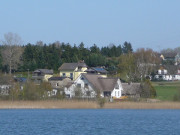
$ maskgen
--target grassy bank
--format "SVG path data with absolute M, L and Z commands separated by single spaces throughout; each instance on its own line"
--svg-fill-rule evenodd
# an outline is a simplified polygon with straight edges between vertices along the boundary
M 12 101 L 0 101 L 0 109 L 56 109 L 54 108 L 61 109 L 96 109 L 100 108 L 96 101 L 78 101 L 68 100 L 60 101 L 56 100 L 58 101 Z M 113 103 L 106 103 L 104 107 L 102 108 L 113 109 L 180 109 L 180 102 L 159 102 L 155 103 L 139 102 L 117 102 Z
M 154 82 L 152 83 L 155 89 L 156 89 L 157 95 L 157 99 L 164 101 L 173 101 L 174 95 L 178 95 L 180 91 L 180 81 L 163 81 L 161 82 Z

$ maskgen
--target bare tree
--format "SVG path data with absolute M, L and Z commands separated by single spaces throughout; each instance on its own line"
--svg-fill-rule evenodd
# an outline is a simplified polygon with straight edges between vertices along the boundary
M 57 42 L 54 42 L 55 45 L 58 49 L 61 45 L 62 44 L 58 41 L 55 41 Z
M 43 41 L 39 40 L 41 41 L 38 41 L 37 40 L 36 45 L 41 46 L 45 45 L 44 44 Z
M 21 38 L 16 34 L 10 32 L 6 34 L 4 34 L 4 41 L 2 41 L 2 42 L 4 46 L 4 48 L 2 50 L 3 65 L 8 65 L 9 67 L 9 71 L 10 75 L 12 73 L 12 69 L 17 69 L 17 65 L 18 65 L 20 61 L 20 57 L 22 54 L 22 47 L 20 47 L 21 42 Z
M 155 69 L 158 64 L 159 66 L 160 60 L 157 53 L 155 52 L 151 49 L 147 49 L 141 48 L 142 49 L 138 49 L 135 53 L 134 55 L 135 57 L 136 70 L 138 71 L 137 74 L 138 78 L 141 78 L 141 82 L 142 80 L 146 75 L 150 75 L 151 72 Z

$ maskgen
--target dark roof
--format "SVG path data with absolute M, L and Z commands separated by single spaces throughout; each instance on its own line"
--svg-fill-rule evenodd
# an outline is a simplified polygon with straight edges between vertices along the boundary
M 131 95 L 140 94 L 141 88 L 140 83 L 122 83 L 122 85 L 123 89 L 122 94 L 129 95 Z
M 178 54 L 174 52 L 169 52 L 167 53 L 163 53 L 164 58 L 176 58 L 174 57 Z
M 27 78 L 23 77 L 15 77 L 14 80 L 18 82 L 22 82 L 23 83 L 27 81 Z
M 45 69 L 38 69 L 34 71 L 34 73 L 38 73 L 49 74 L 53 74 L 53 70 Z
M 173 75 L 177 74 L 177 73 L 179 66 L 173 65 L 163 65 L 165 66 L 160 66 L 159 69 L 162 69 L 160 70 L 165 69 L 166 69 L 168 73 L 169 74 Z
M 52 77 L 47 80 L 52 81 L 59 81 L 57 80 L 61 81 L 67 78 L 69 77 L 67 77 Z M 69 78 L 69 79 L 70 79 L 71 78 Z
M 98 73 L 107 74 L 108 73 L 104 68 L 100 67 L 91 67 L 93 68 L 88 68 L 90 69 L 86 70 L 86 72 L 93 73 Z
M 64 63 L 60 66 L 62 67 L 59 67 L 59 70 L 74 70 L 78 67 L 87 67 L 87 66 L 84 62 L 80 62 L 78 63 Z
M 91 74 L 82 74 L 82 77 L 85 77 L 89 82 L 90 83 L 91 83 L 96 90 L 105 91 L 112 91 L 117 83 L 118 78 L 103 78 L 99 75 Z

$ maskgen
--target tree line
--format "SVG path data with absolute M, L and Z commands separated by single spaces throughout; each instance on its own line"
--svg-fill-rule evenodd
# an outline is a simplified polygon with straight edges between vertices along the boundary
M 28 43 L 27 45 L 20 45 L 19 40 L 20 38 L 12 33 L 9 33 L 4 35 L 4 41 L 0 47 L 0 69 L 4 72 L 22 71 L 20 72 L 27 71 L 27 70 L 32 71 L 38 68 L 44 68 L 53 69 L 57 71 L 60 65 L 65 62 L 77 62 L 81 60 L 84 60 L 88 66 L 93 66 L 91 67 L 100 66 L 106 66 L 108 67 L 112 65 L 114 66 L 110 60 L 107 58 L 118 57 L 122 54 L 133 51 L 131 44 L 132 43 L 125 42 L 122 47 L 121 45 L 117 46 L 113 44 L 109 46 L 100 48 L 95 44 L 89 48 L 85 48 L 85 46 L 83 42 L 78 45 L 73 45 L 73 46 L 68 43 L 62 43 L 58 42 L 58 41 L 48 45 L 43 43 L 42 41 L 39 41 L 35 44 Z

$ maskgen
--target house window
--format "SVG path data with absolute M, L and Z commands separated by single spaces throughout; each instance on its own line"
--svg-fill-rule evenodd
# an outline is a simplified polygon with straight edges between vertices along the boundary
M 84 86 L 84 88 L 88 88 L 88 84 L 86 83 Z
M 86 94 L 88 97 L 91 96 L 91 91 L 86 91 Z
M 83 76 L 82 78 L 81 76 L 81 80 L 84 80 Z
M 63 77 L 67 76 L 66 75 L 66 73 L 63 73 Z
M 81 88 L 81 84 L 77 84 L 77 87 L 80 88 Z
M 73 73 L 70 73 L 70 77 L 73 81 Z
M 59 83 L 56 83 L 56 86 L 59 86 Z

